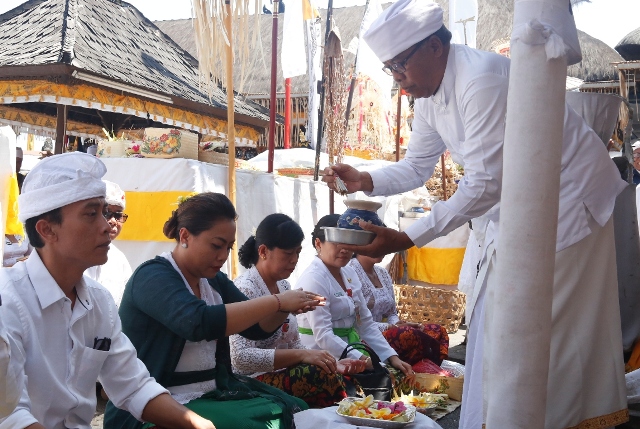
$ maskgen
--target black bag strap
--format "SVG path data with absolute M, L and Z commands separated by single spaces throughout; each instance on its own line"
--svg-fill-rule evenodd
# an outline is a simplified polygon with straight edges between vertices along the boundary
M 368 345 L 359 341 L 354 343 L 350 343 L 346 346 L 341 355 L 340 359 L 346 358 L 348 353 L 352 350 L 366 351 L 369 355 L 371 359 L 374 370 L 378 369 L 382 369 L 387 370 L 381 364 L 381 359 L 373 349 Z

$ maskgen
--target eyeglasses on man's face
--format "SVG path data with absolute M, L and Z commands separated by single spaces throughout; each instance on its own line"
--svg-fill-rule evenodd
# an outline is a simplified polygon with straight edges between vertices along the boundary
M 397 62 L 393 62 L 389 65 L 385 65 L 382 69 L 385 73 L 391 76 L 393 75 L 393 71 L 400 74 L 406 72 L 406 65 L 409 60 L 417 51 L 420 47 L 428 38 L 417 43 L 408 55 L 401 61 Z
M 113 218 L 114 219 L 118 222 L 121 223 L 125 223 L 128 218 L 128 215 L 122 212 L 114 212 L 108 211 L 104 213 L 104 218 L 108 221 Z

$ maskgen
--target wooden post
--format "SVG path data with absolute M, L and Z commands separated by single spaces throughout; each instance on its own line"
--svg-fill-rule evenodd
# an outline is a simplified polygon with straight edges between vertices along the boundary
M 290 143 L 291 133 L 291 78 L 285 78 L 285 112 L 284 137 L 283 141 L 284 145 L 284 149 L 290 149 L 291 145 Z
M 446 173 L 445 164 L 445 158 L 444 153 L 441 157 L 442 183 L 443 195 L 444 195 L 443 199 L 446 201 L 448 199 L 447 194 Z
M 270 111 L 269 135 L 268 142 L 268 173 L 273 173 L 273 168 L 275 145 L 276 115 L 277 107 L 276 95 L 277 63 L 278 39 L 278 18 L 279 0 L 273 0 L 272 27 L 271 78 Z
M 319 167 L 323 133 L 324 123 L 324 115 L 325 85 L 324 67 L 322 69 L 323 74 L 322 79 L 319 83 L 319 90 L 320 98 L 318 114 L 318 129 L 317 134 L 315 163 L 314 176 L 314 180 L 319 180 Z M 324 43 L 323 47 L 326 46 L 332 26 L 333 12 L 333 0 L 328 0 L 327 15 Z
M 233 76 L 233 39 L 232 16 L 230 0 L 225 0 L 225 4 L 226 14 L 224 22 L 229 42 L 226 49 L 226 75 L 227 89 L 227 119 L 228 125 L 227 129 L 228 147 L 229 152 L 228 157 L 229 161 L 228 170 L 228 196 L 233 205 L 236 206 L 236 185 L 235 162 L 235 139 L 234 116 L 235 109 L 234 105 Z M 236 246 L 231 255 L 231 279 L 237 278 L 238 273 L 238 262 Z
M 401 124 L 402 102 L 402 89 L 398 88 L 397 114 L 396 121 L 396 152 L 395 157 L 397 163 L 400 159 L 400 150 L 401 128 Z
M 67 120 L 68 106 L 59 104 L 57 106 L 57 116 L 56 139 L 54 149 L 54 154 L 61 154 L 63 153 L 66 134 L 66 124 Z

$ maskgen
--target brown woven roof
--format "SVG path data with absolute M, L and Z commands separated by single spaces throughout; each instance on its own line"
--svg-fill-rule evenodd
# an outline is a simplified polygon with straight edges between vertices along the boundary
M 219 87 L 210 99 L 198 86 L 197 60 L 161 31 L 134 7 L 122 0 L 31 0 L 0 16 L 0 67 L 19 67 L 48 66 L 57 64 L 71 66 L 106 78 L 171 96 L 220 109 L 226 109 L 226 93 Z M 238 98 L 235 106 L 238 114 L 264 121 L 268 121 L 268 111 L 254 102 L 244 102 Z
M 636 61 L 640 60 L 640 27 L 631 32 L 621 39 L 621 41 L 617 44 L 615 48 L 618 52 L 625 60 L 630 61 Z

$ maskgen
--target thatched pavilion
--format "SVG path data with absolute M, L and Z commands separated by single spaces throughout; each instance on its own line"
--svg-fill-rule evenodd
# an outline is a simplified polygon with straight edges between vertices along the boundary
M 0 123 L 14 125 L 25 131 L 56 136 L 56 150 L 61 151 L 64 136 L 103 137 L 102 127 L 115 131 L 144 128 L 148 126 L 177 127 L 197 132 L 205 139 L 222 138 L 226 132 L 226 93 L 218 87 L 210 99 L 199 87 L 197 60 L 175 43 L 131 5 L 121 0 L 31 0 L 0 16 Z M 236 101 L 236 136 L 256 140 L 268 123 L 268 111 L 261 106 L 238 97 Z
M 640 61 L 640 27 L 632 31 L 622 38 L 615 48 L 622 57 L 627 61 Z
M 478 0 L 478 31 L 476 39 L 478 49 L 498 51 L 498 47 L 507 43 L 511 35 L 514 5 L 512 0 Z M 271 15 L 262 15 L 260 19 L 261 47 L 255 50 L 251 63 L 247 68 L 245 83 L 241 86 L 240 77 L 236 76 L 235 86 L 241 93 L 267 107 L 269 106 L 271 37 Z M 610 63 L 624 60 L 616 51 L 601 41 L 581 31 L 577 31 L 583 54 L 582 62 L 568 68 L 568 76 L 580 79 L 587 82 L 617 79 L 617 72 Z M 292 145 L 297 142 L 299 127 L 306 125 L 306 110 L 309 84 L 306 76 L 292 78 Z M 358 36 L 360 24 L 365 12 L 365 6 L 334 8 L 334 18 L 341 34 L 343 47 L 347 47 L 354 37 Z M 184 49 L 197 58 L 193 27 L 191 19 L 162 21 L 154 23 Z M 278 113 L 284 114 L 284 81 L 280 67 L 278 67 L 277 93 L 278 101 Z M 448 0 L 435 0 L 444 8 L 444 21 L 448 22 Z M 277 48 L 281 48 L 283 19 L 281 15 Z M 353 64 L 354 56 L 350 53 L 346 53 L 345 58 L 347 64 Z M 283 129 L 279 129 L 278 147 L 282 144 Z M 321 10 L 320 14 L 324 22 L 327 10 Z

